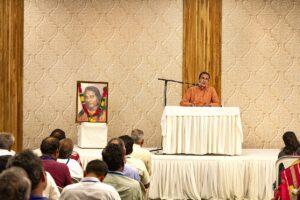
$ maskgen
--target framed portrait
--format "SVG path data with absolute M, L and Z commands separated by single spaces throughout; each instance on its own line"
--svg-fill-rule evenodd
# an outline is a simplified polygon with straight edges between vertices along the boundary
M 107 123 L 108 103 L 108 82 L 95 82 L 81 81 L 77 81 L 77 88 L 76 111 L 76 122 L 84 122 L 103 123 Z

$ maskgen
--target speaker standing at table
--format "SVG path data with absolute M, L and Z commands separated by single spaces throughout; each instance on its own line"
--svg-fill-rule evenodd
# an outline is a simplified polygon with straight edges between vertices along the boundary
M 195 106 L 212 107 L 210 106 L 216 107 L 220 107 L 220 101 L 216 91 L 214 87 L 210 86 L 209 85 L 210 76 L 209 73 L 205 72 L 201 72 L 199 76 L 199 81 L 197 86 L 195 86 L 188 88 L 180 103 L 181 106 Z

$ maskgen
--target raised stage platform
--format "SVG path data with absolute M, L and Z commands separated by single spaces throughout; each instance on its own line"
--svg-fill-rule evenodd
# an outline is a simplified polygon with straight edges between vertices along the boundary
M 272 185 L 275 180 L 275 163 L 280 149 L 242 149 L 242 155 L 238 156 L 206 155 L 202 156 L 192 155 L 164 155 L 157 152 L 153 152 L 152 173 L 151 184 L 148 196 L 152 199 L 162 198 L 160 199 L 249 199 L 253 200 L 260 199 L 271 199 L 273 195 Z M 77 147 L 73 150 L 79 151 L 84 167 L 91 160 L 98 158 L 101 159 L 101 149 L 82 149 Z

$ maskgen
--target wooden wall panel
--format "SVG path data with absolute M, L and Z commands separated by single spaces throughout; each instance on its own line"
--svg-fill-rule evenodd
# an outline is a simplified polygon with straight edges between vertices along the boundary
M 1 67 L 0 70 L 0 131 L 12 132 L 16 139 L 14 149 L 18 151 L 22 149 L 23 118 L 23 35 L 24 13 L 24 0 L 2 0 L 0 3 L 0 53 L 0 63 Z
M 221 26 L 222 4 L 222 0 L 184 0 L 184 20 L 183 25 L 184 25 L 183 69 L 183 82 L 196 83 L 198 82 L 198 76 L 200 72 L 205 71 L 209 72 L 211 76 L 210 84 L 215 87 L 220 98 L 221 98 Z M 183 85 L 183 95 L 190 85 Z

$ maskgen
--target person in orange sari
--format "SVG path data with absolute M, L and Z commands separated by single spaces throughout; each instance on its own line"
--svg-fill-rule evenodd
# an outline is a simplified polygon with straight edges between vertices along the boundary
M 204 106 L 211 107 L 209 106 L 217 107 L 221 106 L 219 98 L 216 91 L 214 87 L 210 86 L 209 85 L 210 76 L 209 73 L 205 72 L 201 72 L 199 76 L 199 81 L 197 86 L 190 87 L 186 92 L 182 99 L 180 103 L 181 106 Z

